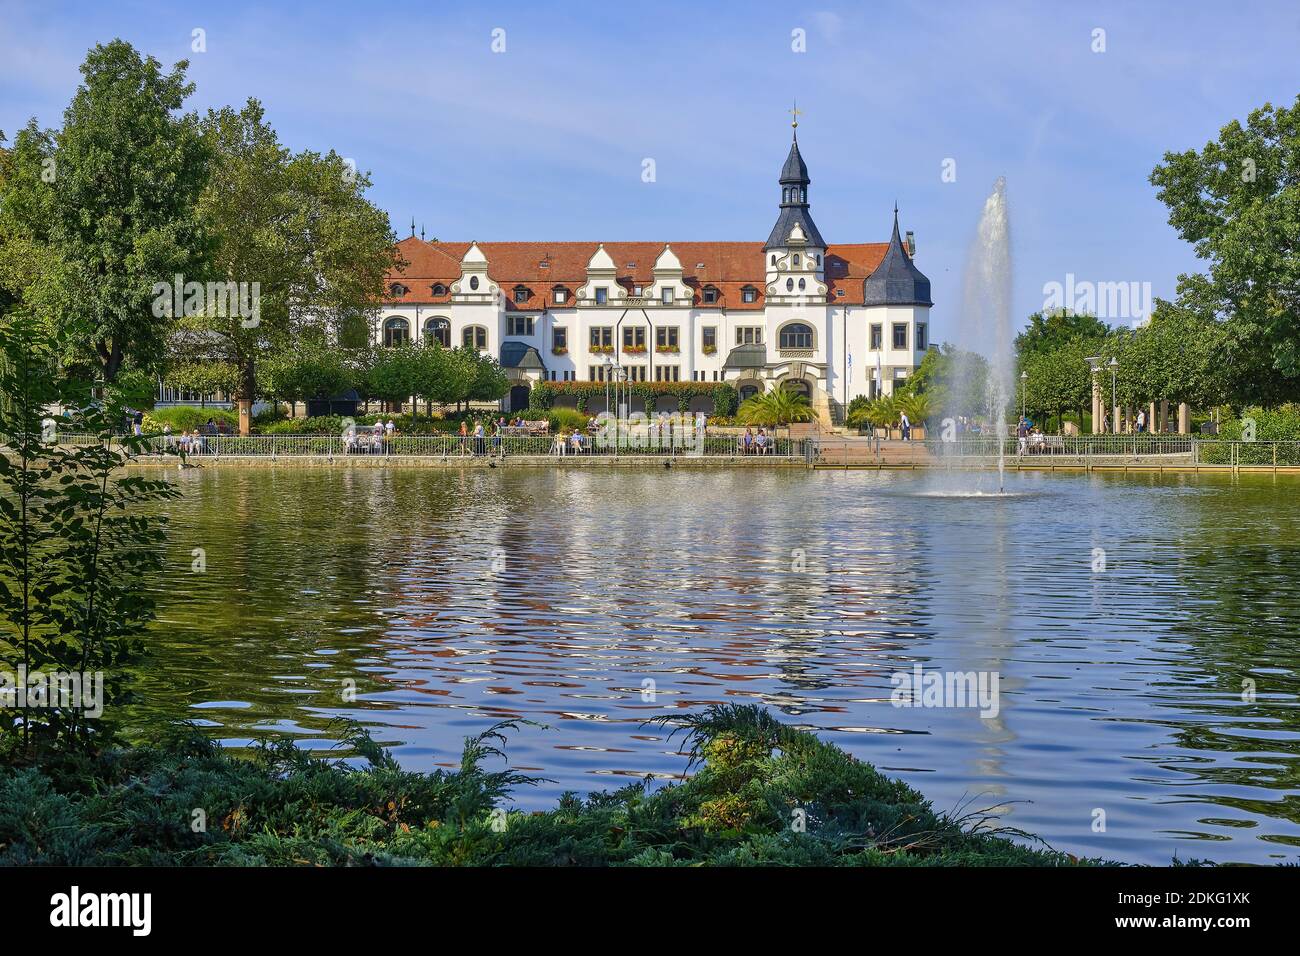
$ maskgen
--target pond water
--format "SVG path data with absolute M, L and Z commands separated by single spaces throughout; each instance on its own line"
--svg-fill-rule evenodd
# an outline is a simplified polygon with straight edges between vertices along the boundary
M 685 769 L 679 747 L 646 719 L 715 702 L 759 702 L 921 790 L 942 811 L 994 809 L 1002 820 L 1075 854 L 1154 864 L 1193 858 L 1259 863 L 1300 860 L 1300 577 L 1296 479 L 1268 476 L 1008 475 L 1007 497 L 991 496 L 987 474 L 946 479 L 923 473 L 549 469 L 446 470 L 292 468 L 172 472 L 185 497 L 172 504 L 168 569 L 131 724 L 188 717 L 235 746 L 274 732 L 293 735 L 312 748 L 333 745 L 339 716 L 360 720 L 412 770 L 457 765 L 462 739 L 510 716 L 538 722 L 508 735 L 511 764 L 551 780 L 514 795 L 520 808 L 547 808 L 561 792 L 613 789 L 650 774 L 667 780 Z M 894 706 L 899 673 L 915 674 L 996 675 L 997 715 L 969 706 Z M 206 571 L 192 571 L 194 548 L 203 548 Z

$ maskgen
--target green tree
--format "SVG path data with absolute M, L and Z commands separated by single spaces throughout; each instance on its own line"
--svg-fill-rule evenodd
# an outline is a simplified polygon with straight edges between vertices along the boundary
M 61 313 L 76 324 L 76 335 L 59 339 L 95 365 L 105 381 L 112 382 L 129 358 L 140 369 L 153 369 L 163 355 L 172 320 L 156 306 L 156 283 L 171 282 L 175 274 L 196 278 L 203 269 L 205 250 L 194 205 L 206 179 L 208 158 L 193 115 L 178 113 L 193 88 L 184 78 L 188 64 L 182 60 L 167 74 L 153 57 L 144 58 L 122 39 L 92 48 L 81 68 L 83 81 L 65 112 L 62 130 L 42 132 L 33 121 L 16 136 L 14 153 L 0 187 L 6 242 L 47 247 L 47 267 L 32 279 L 48 286 L 27 295 L 34 300 L 72 305 Z
M 281 145 L 257 100 L 250 100 L 240 112 L 227 108 L 208 112 L 201 128 L 214 160 L 213 173 L 198 205 L 202 220 L 213 237 L 213 273 L 222 282 L 257 283 L 258 305 L 255 320 L 244 314 L 215 315 L 212 306 L 190 322 L 217 337 L 223 356 L 241 371 L 234 394 L 239 406 L 241 433 L 249 431 L 251 405 L 260 393 L 256 372 L 260 361 L 295 347 L 297 339 L 327 329 L 333 336 L 349 333 L 358 315 L 370 310 L 382 294 L 384 275 L 398 263 L 388 217 L 364 197 L 370 179 L 332 152 L 324 155 L 308 151 L 294 155 Z
M 1028 326 L 1015 338 L 1015 347 L 1018 355 L 1025 356 L 1035 353 L 1052 351 L 1077 339 L 1096 341 L 1104 339 L 1110 330 L 1106 324 L 1092 315 L 1074 313 L 1066 308 L 1035 313 L 1029 317 Z
M 1219 137 L 1199 150 L 1167 153 L 1150 176 L 1158 197 L 1170 210 L 1169 222 L 1184 239 L 1194 244 L 1196 255 L 1208 263 L 1208 273 L 1179 276 L 1178 305 L 1192 313 L 1225 320 L 1229 357 L 1234 361 L 1233 376 L 1242 392 L 1237 399 L 1274 403 L 1300 396 L 1300 96 L 1291 108 L 1266 105 L 1250 113 L 1245 125 L 1235 119 L 1221 129 Z

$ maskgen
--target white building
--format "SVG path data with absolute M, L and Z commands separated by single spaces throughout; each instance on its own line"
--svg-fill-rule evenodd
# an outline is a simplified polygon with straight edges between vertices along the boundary
M 373 324 L 375 342 L 394 345 L 418 334 L 450 346 L 466 344 L 495 355 L 516 384 L 507 400 L 507 411 L 525 406 L 529 384 L 538 381 L 604 381 L 618 365 L 635 381 L 731 382 L 743 397 L 782 385 L 805 392 L 824 422 L 836 419 L 844 405 L 856 396 L 888 393 L 918 366 L 929 342 L 930 282 L 916 267 L 901 238 L 895 209 L 892 238 L 886 243 L 827 245 L 811 217 L 808 193 L 810 179 L 795 138 L 781 172 L 779 216 L 767 242 L 426 242 L 413 236 L 397 245 L 406 266 L 388 277 L 388 295 Z

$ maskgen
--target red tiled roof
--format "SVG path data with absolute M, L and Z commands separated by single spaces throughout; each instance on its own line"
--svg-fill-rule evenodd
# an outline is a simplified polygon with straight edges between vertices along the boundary
M 562 309 L 574 305 L 577 288 L 587 281 L 587 265 L 599 242 L 483 242 L 478 244 L 488 261 L 488 273 L 504 292 L 508 311 L 535 311 L 556 307 L 552 288 L 558 285 L 568 289 L 568 301 L 559 305 Z M 764 308 L 765 258 L 762 242 L 671 242 L 671 248 L 682 264 L 685 282 L 694 289 L 696 306 L 702 304 L 701 289 L 710 284 L 720 292 L 715 306 L 738 310 L 756 310 Z M 399 283 L 407 289 L 405 295 L 386 295 L 385 305 L 449 303 L 451 283 L 461 276 L 461 260 L 470 247 L 469 242 L 427 242 L 412 236 L 398 243 L 398 253 L 407 262 L 404 269 L 390 271 L 385 286 Z M 863 281 L 880 265 L 889 243 L 830 245 L 825 255 L 825 276 L 830 288 L 827 301 L 833 304 L 862 304 Z M 603 246 L 616 265 L 616 281 L 630 290 L 633 285 L 650 286 L 654 264 L 664 247 L 662 242 L 607 242 Z M 513 290 L 519 284 L 531 292 L 528 302 L 516 305 Z M 755 303 L 744 303 L 741 290 L 748 284 L 758 290 Z M 434 297 L 431 286 L 439 283 L 449 288 L 446 294 Z

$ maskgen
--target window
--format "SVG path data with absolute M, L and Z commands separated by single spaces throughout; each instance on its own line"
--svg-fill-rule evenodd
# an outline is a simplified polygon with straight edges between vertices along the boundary
M 661 327 L 656 329 L 656 347 L 661 350 L 671 350 L 676 351 L 679 346 L 679 329 L 676 327 Z
M 433 317 L 425 321 L 423 332 L 425 343 L 435 342 L 444 347 L 450 347 L 450 321 L 444 317 Z
M 646 365 L 631 365 L 625 367 L 629 381 L 636 382 L 642 382 L 646 381 Z
M 595 294 L 595 303 L 598 305 L 605 305 L 607 302 L 608 292 L 605 287 L 598 287 L 594 290 Z
M 661 300 L 663 305 L 672 305 L 674 297 L 674 289 L 670 286 L 665 286 L 661 291 Z
M 511 315 L 507 317 L 507 335 L 512 336 L 532 336 L 534 333 L 534 316 Z
M 793 267 L 798 268 L 801 263 L 801 256 L 797 253 L 793 255 Z
M 659 365 L 655 367 L 655 381 L 675 382 L 680 380 L 680 370 L 679 366 L 673 365 L 671 366 Z
M 798 287 L 800 291 L 805 291 L 805 279 L 801 277 L 798 281 Z
M 514 301 L 517 304 L 523 304 L 527 302 L 530 294 L 528 289 L 523 286 L 516 286 L 513 291 Z
M 761 326 L 747 326 L 736 328 L 736 345 L 749 344 L 762 344 L 763 340 L 763 330 Z
M 593 350 L 611 350 L 613 343 L 613 329 L 609 326 L 602 327 L 592 327 L 590 330 L 590 344 Z
M 553 330 L 553 343 L 552 350 L 555 351 L 563 350 L 567 351 L 567 329 L 564 327 L 555 327 Z
M 646 331 L 644 326 L 632 326 L 623 329 L 623 347 L 627 349 L 631 349 L 635 348 L 644 349 L 646 342 Z
M 821 267 L 822 265 L 822 258 L 820 254 L 815 255 L 816 266 Z
M 781 349 L 813 349 L 813 332 L 810 326 L 800 323 L 793 323 L 783 327 L 779 334 L 779 345 Z
M 464 347 L 480 350 L 486 350 L 487 346 L 487 329 L 482 326 L 469 326 L 464 329 L 462 333 L 462 343 Z
M 907 349 L 907 325 L 904 323 L 895 323 L 892 327 L 892 344 L 894 349 L 903 350 Z
M 702 345 L 707 350 L 711 349 L 716 350 L 717 342 L 717 332 L 716 327 L 704 327 L 702 330 Z
M 882 326 L 879 324 L 872 324 L 870 327 L 870 350 L 877 351 L 882 348 Z
M 409 341 L 410 333 L 410 326 L 406 319 L 399 317 L 391 317 L 385 321 L 383 328 L 383 344 L 387 347 L 399 346 Z
M 597 381 L 604 381 L 604 367 L 592 365 L 589 368 L 589 376 L 588 381 L 596 382 Z
M 432 287 L 432 293 L 436 296 L 442 296 L 447 294 L 447 286 L 441 283 L 435 283 Z
M 786 287 L 787 291 L 793 291 L 794 286 L 794 282 L 793 278 L 787 278 Z
M 715 304 L 718 300 L 718 291 L 715 287 L 709 286 L 704 288 L 702 295 L 702 300 L 704 304 Z
M 928 349 L 928 329 L 926 323 L 918 323 L 916 331 L 916 349 L 920 351 L 924 351 Z
M 556 304 L 563 304 L 567 302 L 568 290 L 561 287 L 556 287 L 553 291 L 553 299 Z
M 479 287 L 479 280 L 478 276 L 471 276 L 469 283 L 471 290 L 477 290 Z
M 398 298 L 404 296 L 408 290 L 407 288 L 400 283 L 393 283 L 390 287 L 390 292 L 393 297 Z
M 633 285 L 633 295 L 636 297 L 641 297 L 643 294 L 643 287 L 640 285 Z
M 742 301 L 745 303 L 753 303 L 757 301 L 757 290 L 751 286 L 745 286 L 742 290 Z

